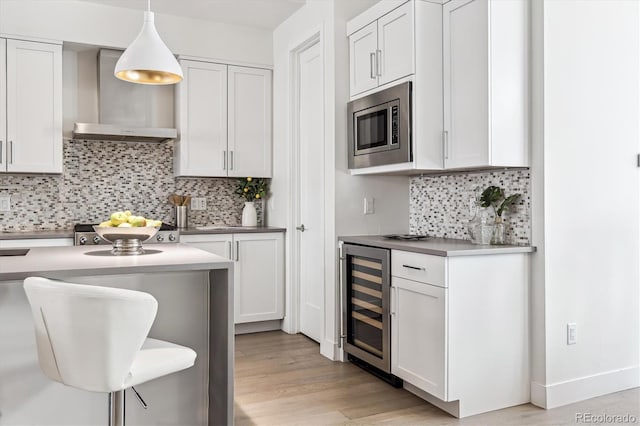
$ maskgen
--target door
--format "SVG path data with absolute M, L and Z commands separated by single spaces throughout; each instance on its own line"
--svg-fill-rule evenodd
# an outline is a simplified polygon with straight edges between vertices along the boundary
M 375 21 L 349 36 L 349 46 L 350 50 L 349 54 L 350 62 L 350 96 L 354 96 L 365 91 L 372 89 L 378 86 L 378 79 L 376 67 L 377 33 L 377 23 Z
M 408 2 L 385 15 L 378 20 L 377 42 L 378 48 L 377 64 L 379 79 L 378 84 L 383 85 L 414 73 L 414 23 L 413 2 Z
M 284 242 L 283 233 L 270 233 L 260 234 L 248 233 L 246 234 L 234 234 L 234 250 L 232 256 L 235 261 L 234 274 L 234 296 L 235 324 L 250 322 L 282 319 L 284 315 Z
M 299 106 L 298 136 L 299 146 L 298 152 L 299 190 L 297 197 L 299 201 L 299 224 L 305 227 L 298 230 L 299 241 L 300 327 L 302 333 L 319 342 L 321 337 L 324 305 L 324 265 L 325 261 L 324 246 L 324 116 L 323 79 L 323 61 L 320 43 L 316 43 L 299 54 L 298 98 Z
M 488 0 L 453 0 L 443 6 L 444 106 L 445 153 L 444 158 L 445 168 L 453 168 L 489 165 L 489 91 L 488 60 Z
M 176 174 L 184 176 L 227 176 L 227 65 L 183 60 L 181 62 L 185 79 L 177 85 L 177 118 L 179 129 L 179 140 L 176 144 Z
M 393 276 L 392 281 L 391 313 L 392 323 L 392 355 L 391 370 L 393 374 L 407 381 L 421 389 L 441 399 L 446 401 L 445 374 L 446 370 L 445 353 L 445 301 L 446 289 L 424 283 L 408 280 Z
M 7 80 L 6 79 L 6 39 L 0 39 L 0 172 L 6 171 L 7 163 L 6 159 L 7 157 L 7 153 L 6 112 L 6 94 L 7 96 L 6 87 Z
M 8 144 L 7 157 L 7 172 L 62 173 L 62 49 L 60 45 L 12 40 L 6 40 L 6 81 L 7 119 L 6 123 Z
M 238 177 L 271 177 L 272 139 L 272 107 L 272 71 L 265 69 L 229 66 L 228 71 L 228 134 L 229 166 L 228 175 Z

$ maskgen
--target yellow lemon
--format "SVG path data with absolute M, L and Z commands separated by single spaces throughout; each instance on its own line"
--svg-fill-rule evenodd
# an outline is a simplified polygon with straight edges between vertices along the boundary
M 255 197 L 255 198 L 259 199 L 260 198 L 260 194 L 256 194 Z
M 249 189 L 248 188 L 244 188 L 244 191 L 245 193 L 248 192 Z
M 251 177 L 247 177 L 247 181 L 250 182 L 252 181 L 252 178 Z

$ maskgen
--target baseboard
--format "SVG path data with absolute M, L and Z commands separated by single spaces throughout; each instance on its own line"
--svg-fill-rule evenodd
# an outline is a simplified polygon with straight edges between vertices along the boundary
M 621 369 L 597 374 L 563 382 L 545 385 L 535 382 L 531 382 L 531 402 L 535 405 L 544 408 L 549 409 L 624 390 L 640 386 L 640 366 L 633 366 Z
M 460 405 L 459 401 L 455 401 L 449 402 L 443 401 L 432 395 L 428 393 L 405 381 L 403 385 L 404 389 L 423 399 L 433 405 L 453 416 L 460 419 Z
M 282 330 L 282 320 L 272 320 L 270 321 L 264 321 L 247 323 L 235 324 L 235 334 L 245 334 L 277 330 Z

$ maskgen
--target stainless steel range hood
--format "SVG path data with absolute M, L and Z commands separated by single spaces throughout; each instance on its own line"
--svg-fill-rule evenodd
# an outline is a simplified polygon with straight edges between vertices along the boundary
M 160 142 L 177 138 L 177 129 L 157 126 L 158 124 L 173 125 L 173 88 L 169 86 L 159 86 L 155 87 L 130 83 L 119 80 L 112 74 L 116 63 L 122 52 L 105 49 L 101 49 L 98 56 L 99 123 L 74 123 L 73 139 L 83 140 L 110 141 Z
M 118 125 L 109 124 L 87 123 L 75 123 L 73 133 L 74 139 L 91 140 L 122 141 L 155 142 L 163 142 L 177 138 L 177 130 L 173 128 L 154 128 L 126 127 Z

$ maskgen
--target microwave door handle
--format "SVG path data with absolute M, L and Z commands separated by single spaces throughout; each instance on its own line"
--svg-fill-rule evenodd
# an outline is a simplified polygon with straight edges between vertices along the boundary
M 370 55 L 370 75 L 371 79 L 376 79 L 376 66 L 377 68 L 376 59 L 376 52 L 371 52 Z

